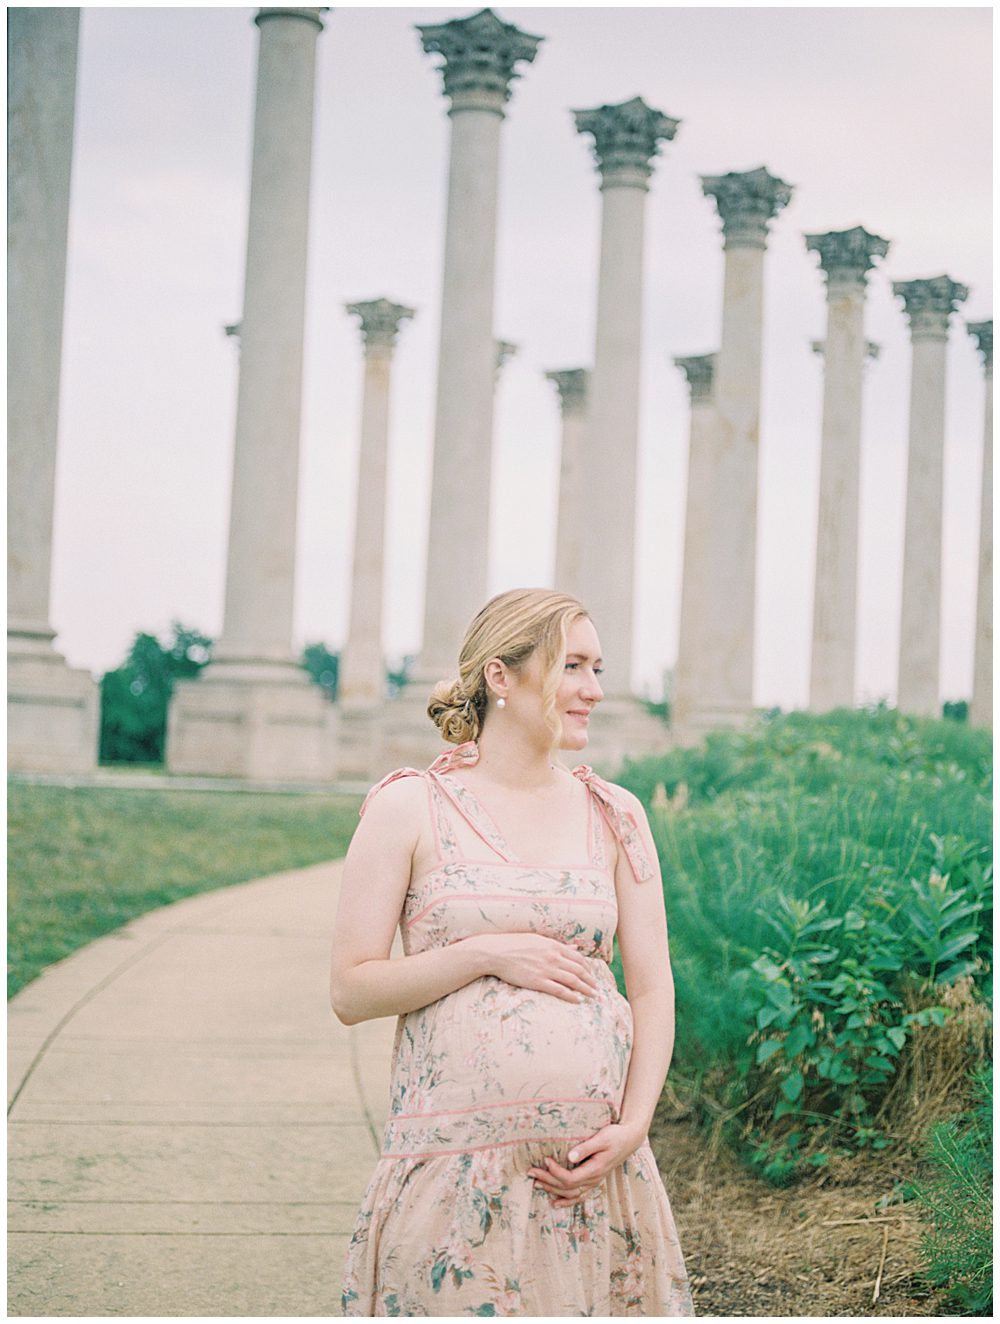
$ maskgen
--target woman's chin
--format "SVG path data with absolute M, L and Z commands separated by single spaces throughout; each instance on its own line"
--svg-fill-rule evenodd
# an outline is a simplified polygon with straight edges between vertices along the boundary
M 568 728 L 564 726 L 558 748 L 576 751 L 584 749 L 588 744 L 589 732 L 585 726 L 574 723 L 573 727 Z

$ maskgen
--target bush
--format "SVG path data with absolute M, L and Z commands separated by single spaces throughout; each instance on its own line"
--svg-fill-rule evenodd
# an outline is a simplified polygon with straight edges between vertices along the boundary
M 927 1264 L 927 1278 L 933 1285 L 947 1287 L 949 1299 L 965 1313 L 992 1316 L 993 1236 L 991 1172 L 992 1164 L 992 1071 L 987 1069 L 975 1078 L 976 1107 L 962 1117 L 934 1126 L 926 1150 L 928 1173 L 913 1189 L 917 1204 L 930 1226 L 922 1245 Z
M 695 1101 L 739 1142 L 765 1176 L 778 1183 L 841 1156 L 907 1139 L 903 1101 L 892 1091 L 916 1048 L 946 1044 L 963 1077 L 979 1053 L 991 965 L 990 734 L 952 721 L 909 718 L 881 707 L 873 711 L 772 714 L 745 732 L 713 731 L 703 746 L 628 765 L 622 779 L 647 805 L 662 864 L 678 1002 L 675 1083 L 685 1082 Z M 948 991 L 965 979 L 975 1010 L 961 1010 L 961 1046 L 942 1038 L 944 1024 L 958 1015 Z

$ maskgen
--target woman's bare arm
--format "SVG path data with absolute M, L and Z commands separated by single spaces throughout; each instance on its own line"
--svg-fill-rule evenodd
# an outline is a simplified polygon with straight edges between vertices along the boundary
M 618 938 L 628 997 L 633 1016 L 634 1040 L 619 1122 L 645 1139 L 669 1068 L 674 1046 L 674 987 L 669 957 L 668 936 L 661 877 L 654 845 L 643 807 L 635 796 L 621 788 L 615 788 L 637 818 L 645 847 L 654 868 L 654 877 L 637 884 L 624 852 L 620 850 L 616 878 L 619 906 Z
M 409 882 L 422 824 L 426 821 L 426 788 L 421 778 L 407 777 L 385 786 L 371 801 L 355 833 L 345 861 L 331 958 L 331 1005 L 344 1025 L 422 1008 L 482 976 L 495 975 L 512 983 L 576 1001 L 597 988 L 585 959 L 566 944 L 534 934 L 478 935 L 427 951 L 393 959 L 390 952 Z

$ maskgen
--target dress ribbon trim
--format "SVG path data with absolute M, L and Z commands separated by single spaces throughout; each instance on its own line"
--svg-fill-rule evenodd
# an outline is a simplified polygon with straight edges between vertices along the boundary
M 633 811 L 624 807 L 608 783 L 596 774 L 589 765 L 580 765 L 572 770 L 573 774 L 589 788 L 613 832 L 623 847 L 637 882 L 648 881 L 656 875 L 641 834 L 638 819 Z

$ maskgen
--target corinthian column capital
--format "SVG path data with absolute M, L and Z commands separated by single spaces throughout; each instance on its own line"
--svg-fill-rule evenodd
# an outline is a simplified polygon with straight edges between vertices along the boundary
M 875 264 L 876 260 L 885 257 L 890 247 L 890 241 L 871 233 L 859 225 L 849 230 L 804 235 L 806 248 L 819 254 L 821 266 L 827 278 L 828 286 L 838 283 L 865 284 L 867 273 Z
M 943 340 L 947 338 L 949 315 L 968 297 L 969 289 L 943 275 L 935 278 L 913 280 L 906 282 L 893 282 L 893 294 L 903 299 L 905 312 L 909 319 L 912 339 L 934 339 Z
M 442 24 L 417 25 L 424 51 L 429 54 L 440 54 L 444 61 L 439 67 L 443 76 L 444 92 L 451 102 L 449 114 L 472 109 L 487 110 L 503 116 L 505 103 L 510 99 L 512 79 L 520 76 L 515 67 L 520 62 L 532 63 L 543 38 L 523 32 L 514 25 L 502 22 L 488 7 L 464 19 L 454 19 Z
M 692 357 L 674 357 L 673 362 L 685 375 L 689 387 L 691 404 L 711 400 L 716 353 Z
M 773 175 L 763 166 L 748 172 L 730 172 L 722 176 L 701 176 L 704 195 L 714 198 L 722 221 L 726 247 L 735 246 L 765 248 L 768 224 L 791 200 L 793 187 Z
M 545 373 L 545 380 L 552 381 L 559 393 L 562 415 L 574 412 L 582 412 L 586 406 L 589 373 L 588 369 L 577 369 L 552 371 Z
M 612 185 L 637 187 L 646 190 L 660 142 L 673 140 L 680 122 L 650 107 L 638 96 L 627 102 L 572 112 L 578 132 L 591 134 L 593 138 L 592 150 L 602 179 L 602 187 Z
M 966 323 L 968 333 L 976 340 L 978 351 L 982 356 L 986 375 L 992 375 L 992 333 L 993 323 L 990 319 L 976 323 Z
M 395 304 L 383 297 L 372 301 L 360 302 L 345 305 L 346 312 L 360 318 L 360 327 L 366 352 L 375 349 L 391 349 L 394 345 L 402 322 L 413 317 L 416 310 Z

